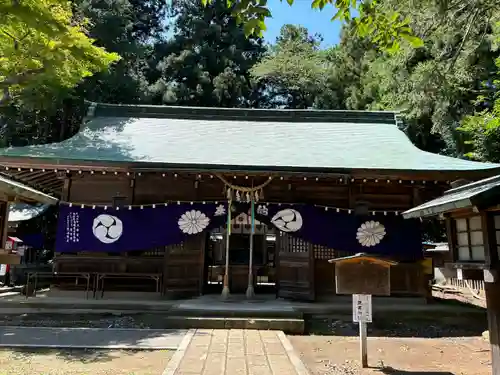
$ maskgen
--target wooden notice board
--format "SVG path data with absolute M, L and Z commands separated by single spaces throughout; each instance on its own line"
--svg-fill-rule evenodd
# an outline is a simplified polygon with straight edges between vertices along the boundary
M 335 264 L 336 294 L 362 294 L 380 296 L 390 296 L 390 266 L 397 263 L 359 254 L 355 256 L 330 260 L 330 262 Z

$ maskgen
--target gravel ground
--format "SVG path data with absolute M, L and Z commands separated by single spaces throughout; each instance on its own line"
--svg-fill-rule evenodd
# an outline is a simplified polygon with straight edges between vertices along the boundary
M 80 350 L 22 350 L 0 349 L 0 375 L 24 375 L 31 374 L 36 375 L 40 374 L 47 375 L 82 375 L 86 374 L 99 375 L 157 375 L 162 373 L 173 355 L 173 351 L 124 351 Z
M 411 338 L 368 338 L 368 361 L 371 368 L 365 369 L 360 368 L 359 353 L 359 341 L 353 337 L 325 336 L 290 336 L 290 341 L 312 375 L 366 375 L 370 374 L 459 375 L 491 375 L 491 370 L 489 344 L 481 338 L 449 338 L 433 339 Z
M 424 314 L 385 315 L 373 317 L 374 322 L 368 325 L 368 353 L 370 369 L 360 369 L 359 353 L 358 325 L 351 322 L 352 317 L 312 317 L 308 321 L 308 329 L 312 336 L 289 336 L 291 343 L 313 375 L 358 375 L 379 374 L 462 375 L 482 375 L 491 374 L 489 343 L 480 336 L 487 328 L 487 321 L 483 310 L 477 310 L 470 313 L 444 316 Z
M 413 337 L 430 338 L 453 337 L 468 337 L 481 336 L 482 332 L 488 329 L 486 313 L 480 310 L 479 311 L 470 313 L 460 313 L 456 315 L 446 314 L 446 316 L 441 316 L 437 314 L 408 313 L 402 314 L 391 314 L 387 313 L 373 317 L 373 323 L 368 324 L 368 335 L 374 337 Z M 343 336 L 358 336 L 358 324 L 352 322 L 352 317 L 342 316 L 335 317 L 327 316 L 315 316 L 306 320 L 306 329 L 309 334 Z
M 104 314 L 100 315 L 92 314 L 35 314 L 7 315 L 0 315 L 0 326 L 14 326 L 37 327 L 76 327 L 99 328 L 126 328 L 135 329 L 148 328 L 161 329 L 168 328 L 162 318 L 162 315 L 156 314 L 142 314 L 126 315 Z

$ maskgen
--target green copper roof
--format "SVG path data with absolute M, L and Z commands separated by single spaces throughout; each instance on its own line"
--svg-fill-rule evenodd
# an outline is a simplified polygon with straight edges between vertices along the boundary
M 365 169 L 369 170 L 466 171 L 500 168 L 500 165 L 475 162 L 438 155 L 422 151 L 415 147 L 397 126 L 396 114 L 392 112 L 290 110 L 266 110 L 118 105 L 98 104 L 90 107 L 88 120 L 74 137 L 59 143 L 0 150 L 0 156 L 43 158 L 59 163 L 81 161 L 95 161 L 117 163 L 143 162 L 175 167 L 223 168 L 283 170 L 287 169 L 304 170 L 310 169 L 339 170 Z

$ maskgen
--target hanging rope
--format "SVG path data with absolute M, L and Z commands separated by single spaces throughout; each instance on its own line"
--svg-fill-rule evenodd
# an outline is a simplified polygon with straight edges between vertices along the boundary
M 272 177 L 269 177 L 269 179 L 263 183 L 257 186 L 247 187 L 235 185 L 231 183 L 221 175 L 217 174 L 216 175 L 225 185 L 225 193 L 228 200 L 233 200 L 233 191 L 234 193 L 234 199 L 239 202 L 243 200 L 242 196 L 244 193 L 247 202 L 253 201 L 257 202 L 263 199 L 263 188 L 269 184 L 272 180 Z
M 247 193 L 258 191 L 262 189 L 268 185 L 272 180 L 271 176 L 268 180 L 261 184 L 257 186 L 253 187 L 245 187 L 232 184 L 221 175 L 217 174 L 215 175 L 229 188 L 236 191 L 245 192 L 243 193 L 249 192 Z

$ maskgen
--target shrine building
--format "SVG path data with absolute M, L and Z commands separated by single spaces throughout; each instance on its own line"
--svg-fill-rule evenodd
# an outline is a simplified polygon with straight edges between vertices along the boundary
M 391 296 L 424 296 L 427 288 L 421 262 L 423 255 L 421 223 L 418 219 L 404 220 L 400 213 L 439 196 L 457 179 L 476 180 L 499 174 L 500 165 L 463 160 L 422 151 L 413 145 L 400 128 L 401 122 L 395 112 L 238 109 L 121 105 L 89 103 L 87 114 L 78 133 L 59 143 L 0 149 L 1 174 L 59 199 L 59 211 L 54 266 L 57 272 L 93 274 L 97 289 L 149 292 L 169 298 L 211 294 L 274 294 L 278 297 L 305 300 L 317 300 L 336 296 L 334 265 L 327 260 L 360 253 L 382 256 L 398 262 L 391 270 Z M 84 288 L 68 280 L 60 289 Z

